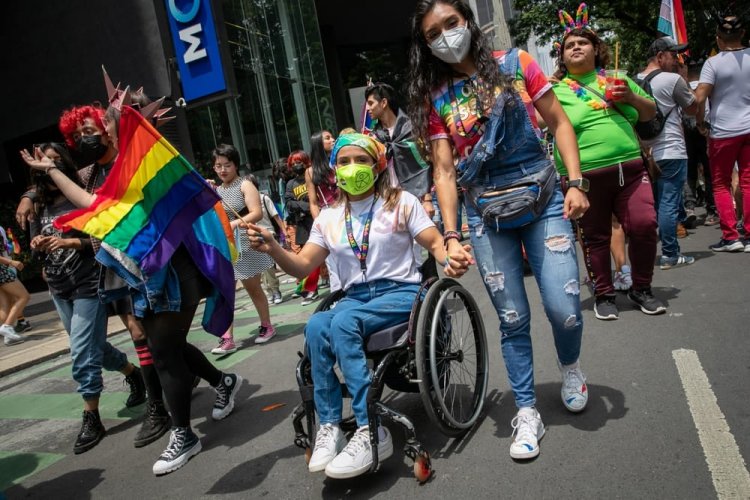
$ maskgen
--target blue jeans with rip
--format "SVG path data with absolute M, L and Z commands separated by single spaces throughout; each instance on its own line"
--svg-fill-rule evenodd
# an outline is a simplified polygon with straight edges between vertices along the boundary
M 656 181 L 655 207 L 657 211 L 657 216 L 659 231 L 662 247 L 662 260 L 676 261 L 680 253 L 680 247 L 677 240 L 677 224 L 680 219 L 680 212 L 684 211 L 683 202 L 683 188 L 687 178 L 687 159 L 670 159 L 658 161 L 661 172 Z
M 551 326 L 558 359 L 563 366 L 575 363 L 579 358 L 583 326 L 579 293 L 579 271 L 576 257 L 575 240 L 570 222 L 562 217 L 563 195 L 558 183 L 556 191 L 542 214 L 533 222 L 517 229 L 496 231 L 485 228 L 481 218 L 471 204 L 466 204 L 472 244 L 478 268 L 499 318 L 501 348 L 510 385 L 518 408 L 534 406 L 536 402 L 534 385 L 533 356 L 531 334 L 531 312 L 524 283 L 522 244 L 525 251 L 541 294 L 544 309 Z M 492 182 L 500 184 L 504 174 L 492 175 Z M 519 175 L 517 171 L 509 175 Z
M 333 369 L 337 361 L 344 377 L 347 388 L 352 399 L 352 408 L 358 426 L 368 425 L 367 394 L 371 379 L 364 351 L 364 339 L 369 335 L 398 324 L 408 321 L 413 303 L 421 285 L 387 280 L 377 280 L 373 282 L 354 285 L 347 290 L 345 298 L 339 301 L 333 309 L 314 314 L 309 320 L 305 328 L 305 338 L 311 363 L 314 386 L 314 399 L 320 423 L 338 424 L 342 419 L 343 400 L 339 381 Z
M 107 315 L 105 306 L 100 302 L 98 297 L 67 299 L 61 298 L 53 294 L 52 298 L 64 327 L 69 335 L 72 364 L 72 371 L 73 379 L 79 384 L 78 391 L 84 400 L 98 399 L 103 389 L 102 369 L 110 371 L 120 371 L 128 364 L 126 355 L 111 345 L 107 340 Z

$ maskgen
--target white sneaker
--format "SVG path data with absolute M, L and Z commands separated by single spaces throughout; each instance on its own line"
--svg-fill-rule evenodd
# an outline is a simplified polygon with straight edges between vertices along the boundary
M 358 429 L 344 449 L 325 467 L 326 476 L 336 479 L 342 479 L 355 477 L 369 471 L 373 460 L 371 450 L 368 425 Z M 380 462 L 393 455 L 393 447 L 392 438 L 387 428 L 380 426 L 379 431 L 378 456 Z
M 538 442 L 543 437 L 545 430 L 540 415 L 536 409 L 532 407 L 520 408 L 512 423 L 514 439 L 510 447 L 510 456 L 515 459 L 530 459 L 539 455 L 540 451 Z
M 630 266 L 623 265 L 620 271 L 615 272 L 613 280 L 613 286 L 616 291 L 628 291 L 632 286 L 632 278 Z
M 308 466 L 309 472 L 316 472 L 323 471 L 326 467 L 341 451 L 346 443 L 345 437 L 339 426 L 330 423 L 321 425 L 317 433 L 314 448 Z
M 564 405 L 568 410 L 575 413 L 583 411 L 586 406 L 588 399 L 588 394 L 585 376 L 581 370 L 578 362 L 572 365 L 563 366 L 558 363 L 562 376 L 561 398 Z
M 25 339 L 15 331 L 14 327 L 10 325 L 2 325 L 0 328 L 0 334 L 4 339 L 4 345 L 9 346 L 21 343 L 25 341 Z

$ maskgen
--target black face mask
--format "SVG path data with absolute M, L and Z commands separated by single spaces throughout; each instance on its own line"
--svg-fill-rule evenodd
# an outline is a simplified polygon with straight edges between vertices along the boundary
M 292 168 L 295 175 L 298 176 L 304 174 L 306 168 L 304 164 L 300 163 L 295 163 Z
M 86 165 L 94 163 L 103 157 L 106 153 L 109 147 L 101 142 L 101 135 L 91 135 L 89 136 L 81 136 L 76 142 L 78 155 L 82 164 Z

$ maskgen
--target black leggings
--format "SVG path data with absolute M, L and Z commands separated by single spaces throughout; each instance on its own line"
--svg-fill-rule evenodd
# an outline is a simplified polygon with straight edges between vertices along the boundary
M 161 381 L 174 426 L 190 427 L 190 410 L 193 382 L 196 375 L 215 386 L 221 382 L 221 372 L 212 365 L 201 351 L 187 341 L 187 336 L 198 305 L 186 306 L 178 312 L 153 313 L 149 310 L 142 321 L 157 372 Z

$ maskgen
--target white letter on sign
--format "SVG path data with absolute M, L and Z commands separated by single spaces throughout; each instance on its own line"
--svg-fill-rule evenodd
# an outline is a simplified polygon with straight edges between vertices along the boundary
M 202 30 L 202 26 L 200 24 L 196 24 L 187 28 L 180 30 L 179 35 L 180 40 L 189 44 L 189 45 L 184 55 L 184 62 L 187 64 L 203 58 L 208 56 L 205 48 L 198 49 L 202 40 L 195 35 L 199 34 Z

